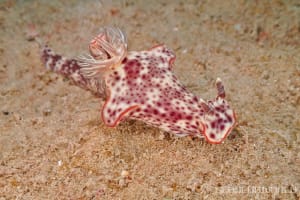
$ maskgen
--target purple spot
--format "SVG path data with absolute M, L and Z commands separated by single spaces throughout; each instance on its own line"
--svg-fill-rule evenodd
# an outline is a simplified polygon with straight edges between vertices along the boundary
M 126 56 L 122 61 L 122 64 L 126 63 L 128 59 L 127 58 Z
M 223 124 L 220 126 L 220 130 L 223 131 L 225 127 Z
M 157 115 L 159 113 L 157 109 L 154 109 L 153 112 L 153 114 Z
M 192 115 L 191 117 L 190 115 L 185 118 L 188 120 L 192 120 Z
M 215 121 L 211 123 L 211 126 L 214 130 L 216 127 L 216 122 Z
M 227 119 L 230 124 L 232 121 L 232 117 L 226 114 Z

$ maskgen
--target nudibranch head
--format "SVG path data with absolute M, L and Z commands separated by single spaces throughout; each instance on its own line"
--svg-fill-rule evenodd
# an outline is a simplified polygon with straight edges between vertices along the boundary
M 211 101 L 207 101 L 209 103 L 201 102 L 201 106 L 202 106 L 205 112 L 204 118 L 201 123 L 202 123 L 203 128 L 202 132 L 208 142 L 214 144 L 218 144 L 223 142 L 226 137 L 230 134 L 236 123 L 236 119 L 235 112 L 230 107 L 225 99 L 225 92 L 224 87 L 219 77 L 216 82 L 218 94 L 215 100 Z
M 89 45 L 89 49 L 90 55 L 86 55 L 79 58 L 79 62 L 81 66 L 81 71 L 86 77 L 91 78 L 96 76 L 104 71 L 108 69 L 113 69 L 120 64 L 127 54 L 127 43 L 125 34 L 118 28 L 109 27 L 105 27 L 100 29 L 100 33 L 91 41 Z

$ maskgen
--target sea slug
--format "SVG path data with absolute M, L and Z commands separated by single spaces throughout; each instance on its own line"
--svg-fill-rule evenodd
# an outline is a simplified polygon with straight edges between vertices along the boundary
M 47 46 L 43 46 L 42 51 L 42 60 L 46 67 L 48 69 L 63 75 L 73 80 L 75 84 L 90 91 L 97 96 L 105 100 L 101 113 L 103 121 L 107 126 L 114 127 L 118 125 L 121 121 L 127 118 L 139 120 L 168 132 L 181 136 L 191 135 L 189 136 L 204 137 L 210 143 L 217 144 L 222 143 L 235 126 L 236 121 L 235 112 L 230 107 L 225 99 L 225 92 L 223 84 L 218 77 L 216 81 L 217 95 L 215 99 L 209 101 L 205 101 L 187 90 L 179 81 L 172 71 L 175 59 L 175 54 L 168 48 L 164 45 L 159 45 L 144 51 L 127 51 L 127 43 L 126 38 L 120 29 L 109 27 L 104 27 L 96 37 L 89 43 L 89 54 L 75 59 L 68 59 L 55 53 Z

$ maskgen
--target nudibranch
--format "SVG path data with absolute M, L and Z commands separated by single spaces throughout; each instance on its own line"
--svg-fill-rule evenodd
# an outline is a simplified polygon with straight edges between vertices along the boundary
M 175 54 L 168 48 L 164 45 L 159 45 L 145 51 L 127 51 L 127 43 L 125 35 L 118 28 L 106 27 L 101 29 L 100 34 L 95 37 L 89 44 L 89 54 L 75 59 L 68 59 L 55 53 L 47 46 L 42 47 L 42 60 L 47 69 L 51 70 L 72 79 L 75 84 L 90 91 L 97 96 L 105 100 L 101 113 L 103 122 L 108 126 L 115 127 L 124 119 L 132 119 L 139 120 L 168 132 L 181 136 L 189 135 L 195 137 L 204 137 L 209 143 L 218 144 L 223 142 L 235 125 L 236 121 L 235 112 L 230 107 L 225 99 L 225 90 L 221 81 L 218 77 L 216 81 L 217 94 L 216 98 L 210 101 L 205 101 L 187 90 L 179 81 L 172 71 L 175 59 Z

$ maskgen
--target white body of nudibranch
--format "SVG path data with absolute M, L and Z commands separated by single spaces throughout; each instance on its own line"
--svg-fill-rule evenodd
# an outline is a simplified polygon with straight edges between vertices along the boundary
M 217 93 L 217 97 L 213 100 L 207 102 L 187 90 L 179 81 L 172 71 L 173 64 L 175 60 L 175 54 L 163 44 L 152 48 L 146 51 L 135 51 L 127 52 L 127 45 L 125 36 L 119 29 L 106 27 L 102 29 L 100 34 L 92 40 L 89 46 L 90 54 L 76 59 L 68 59 L 56 54 L 48 47 L 44 47 L 42 54 L 42 59 L 47 68 L 70 78 L 78 85 L 83 88 L 90 90 L 96 95 L 105 99 L 105 103 L 102 109 L 102 118 L 105 124 L 112 127 L 116 126 L 122 120 L 128 118 L 139 120 L 151 125 L 180 136 L 184 136 L 188 135 L 202 137 L 204 136 L 208 142 L 216 144 L 223 142 L 226 137 L 232 130 L 236 122 L 235 113 L 230 107 L 225 99 L 225 91 L 222 83 L 220 79 L 216 80 Z

